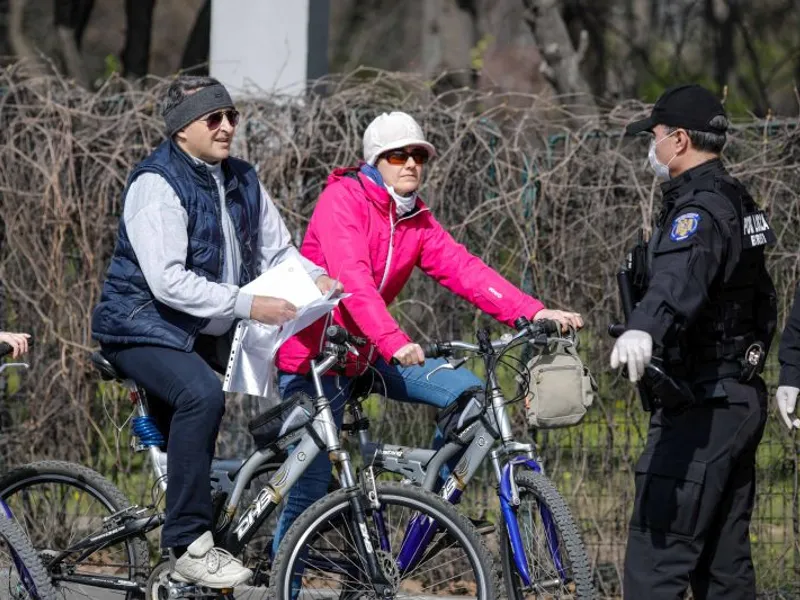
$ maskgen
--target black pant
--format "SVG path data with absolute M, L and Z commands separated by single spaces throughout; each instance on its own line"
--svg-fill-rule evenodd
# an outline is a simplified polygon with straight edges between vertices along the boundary
M 132 378 L 146 390 L 152 411 L 164 434 L 168 433 L 167 462 L 166 520 L 162 529 L 161 544 L 164 548 L 189 545 L 212 526 L 212 515 L 210 469 L 220 424 L 225 411 L 225 401 L 221 382 L 210 365 L 219 366 L 219 346 L 224 345 L 224 340 L 200 335 L 192 353 L 158 346 L 144 345 L 103 345 L 103 352 L 126 376 Z
M 749 527 L 755 494 L 755 456 L 766 422 L 767 392 L 761 379 L 747 384 L 728 379 L 722 383 L 728 398 L 711 399 L 681 414 L 671 415 L 658 411 L 653 414 L 645 450 L 636 466 L 636 494 L 626 553 L 624 575 L 624 596 L 626 600 L 661 600 L 682 598 L 690 584 L 695 599 L 753 600 L 756 596 L 754 572 L 749 541 Z

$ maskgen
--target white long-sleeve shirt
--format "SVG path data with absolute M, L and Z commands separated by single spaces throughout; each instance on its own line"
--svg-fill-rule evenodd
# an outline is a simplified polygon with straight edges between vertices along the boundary
M 124 202 L 123 217 L 129 238 L 147 283 L 156 299 L 172 308 L 197 317 L 210 319 L 209 324 L 200 332 L 209 335 L 222 335 L 229 330 L 235 318 L 249 318 L 253 297 L 240 291 L 237 285 L 241 262 L 241 257 L 234 229 L 225 201 L 224 178 L 221 166 L 205 164 L 214 178 L 219 191 L 224 245 L 224 261 L 222 282 L 215 283 L 185 268 L 188 249 L 188 215 L 171 185 L 160 174 L 143 172 L 129 187 Z M 293 244 L 287 228 L 270 197 L 262 185 L 257 267 L 260 273 L 292 255 L 297 256 L 313 280 L 324 274 L 324 270 L 303 257 Z

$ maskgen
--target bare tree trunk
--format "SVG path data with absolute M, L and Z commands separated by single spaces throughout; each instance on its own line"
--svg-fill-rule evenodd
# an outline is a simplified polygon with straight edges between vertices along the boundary
M 75 30 L 71 28 L 63 26 L 57 26 L 56 29 L 59 43 L 58 47 L 61 55 L 68 75 L 81 85 L 88 88 L 89 86 L 89 77 L 84 65 L 76 40 Z
M 571 38 L 584 29 L 588 37 L 588 44 L 592 51 L 585 54 L 584 72 L 592 93 L 597 97 L 604 97 L 609 98 L 620 93 L 608 86 L 608 51 L 606 41 L 608 27 L 612 6 L 612 0 L 591 0 L 587 1 L 573 0 L 566 4 L 567 10 L 564 15 L 564 21 Z
M 714 77 L 720 92 L 728 83 L 729 75 L 735 59 L 734 38 L 737 13 L 727 0 L 706 0 L 706 21 L 713 30 L 714 44 Z
M 63 61 L 63 66 L 68 76 L 72 78 L 85 88 L 90 86 L 89 76 L 80 51 L 80 46 L 84 30 L 87 24 L 94 4 L 93 0 L 55 0 L 53 4 L 54 14 L 54 26 L 56 31 L 57 49 Z
M 122 53 L 122 60 L 125 78 L 138 79 L 144 77 L 149 71 L 149 63 L 152 28 L 152 22 L 155 0 L 126 0 L 125 9 L 127 27 L 124 49 Z
M 506 103 L 512 106 L 526 105 L 530 101 L 512 96 L 503 96 L 507 92 L 518 92 L 524 94 L 550 94 L 552 89 L 540 71 L 541 56 L 531 33 L 523 18 L 525 10 L 519 0 L 482 0 L 478 6 L 477 13 L 479 21 L 479 29 L 484 33 L 481 52 L 476 55 L 478 75 L 477 88 L 483 90 L 493 90 L 498 103 Z
M 526 10 L 525 19 L 533 34 L 543 60 L 541 70 L 559 95 L 572 96 L 570 103 L 575 102 L 574 111 L 579 117 L 596 116 L 598 111 L 590 86 L 580 70 L 580 65 L 588 48 L 588 35 L 585 30 L 581 30 L 578 47 L 574 47 L 560 11 L 561 5 L 560 0 L 523 0 Z
M 209 71 L 208 61 L 209 61 L 211 19 L 211 0 L 206 0 L 196 18 L 195 22 L 185 46 L 181 62 L 181 69 L 185 71 L 191 71 L 191 75 L 208 75 Z
M 472 80 L 470 58 L 470 51 L 477 41 L 475 20 L 468 10 L 462 10 L 460 5 L 454 0 L 426 0 L 423 7 L 422 28 L 422 71 L 429 76 L 437 76 L 444 72 L 448 72 L 446 85 L 454 88 L 471 86 Z
M 27 4 L 27 0 L 9 0 L 9 12 L 8 33 L 10 46 L 14 54 L 19 60 L 24 62 L 27 68 L 36 73 L 44 73 L 46 70 L 38 55 L 35 51 L 30 41 L 25 33 L 23 24 L 25 8 Z

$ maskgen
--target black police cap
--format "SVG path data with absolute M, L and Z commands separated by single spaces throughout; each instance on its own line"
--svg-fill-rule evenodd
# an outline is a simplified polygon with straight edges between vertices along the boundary
M 626 128 L 626 134 L 631 135 L 651 130 L 657 125 L 663 125 L 696 131 L 716 133 L 724 133 L 724 131 L 713 127 L 709 124 L 715 116 L 727 116 L 721 103 L 710 91 L 696 84 L 686 84 L 669 88 L 658 98 L 649 117 L 629 124 Z

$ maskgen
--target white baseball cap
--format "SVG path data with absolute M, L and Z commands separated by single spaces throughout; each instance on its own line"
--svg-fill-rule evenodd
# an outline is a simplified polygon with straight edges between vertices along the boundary
M 395 111 L 390 113 L 383 113 L 374 119 L 365 130 L 363 140 L 364 160 L 371 165 L 374 165 L 380 155 L 388 150 L 400 149 L 411 146 L 425 147 L 431 158 L 437 155 L 433 145 L 426 141 L 422 130 L 418 123 L 411 116 L 403 112 Z

